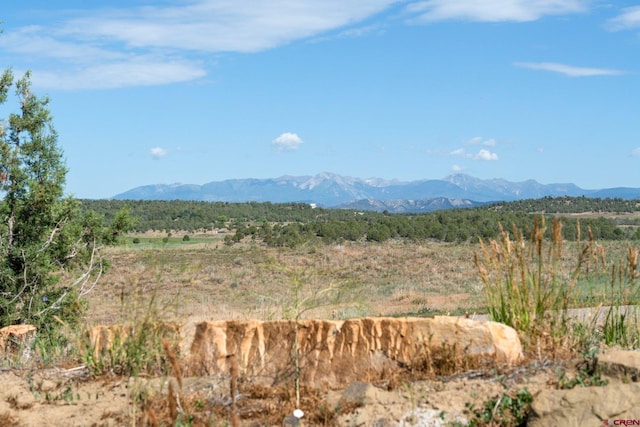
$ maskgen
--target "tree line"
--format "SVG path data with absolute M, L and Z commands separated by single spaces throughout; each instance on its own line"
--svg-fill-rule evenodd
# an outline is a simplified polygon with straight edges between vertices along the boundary
M 592 199 L 581 197 L 546 198 L 500 203 L 472 208 L 453 209 L 421 214 L 393 214 L 365 211 L 316 208 L 304 203 L 231 203 L 223 202 L 83 200 L 83 207 L 105 217 L 107 223 L 125 208 L 134 221 L 133 230 L 138 232 L 155 231 L 183 231 L 188 233 L 218 229 L 234 231 L 226 236 L 226 243 L 232 244 L 248 239 L 259 241 L 271 246 L 285 246 L 294 247 L 312 241 L 331 243 L 346 241 L 364 241 L 381 242 L 391 239 L 423 240 L 430 239 L 447 242 L 464 242 L 497 237 L 501 223 L 506 229 L 515 226 L 526 233 L 533 228 L 534 217 L 542 215 L 553 215 L 583 212 L 623 212 L 632 212 L 639 209 L 640 201 L 624 201 L 620 199 Z M 640 229 L 636 227 L 620 227 L 616 220 L 603 217 L 579 219 L 564 217 L 564 236 L 568 241 L 578 238 L 578 226 L 583 230 L 590 228 L 595 239 L 603 240 L 640 239 Z
M 270 246 L 281 246 L 296 247 L 308 242 L 319 241 L 326 243 L 339 243 L 345 241 L 361 241 L 382 242 L 392 239 L 400 239 L 414 241 L 433 240 L 445 242 L 458 242 L 477 241 L 481 239 L 497 238 L 501 225 L 507 229 L 515 226 L 524 233 L 525 238 L 530 238 L 529 233 L 533 228 L 536 215 L 513 212 L 497 212 L 456 209 L 442 212 L 416 215 L 394 215 L 374 220 L 359 220 L 311 222 L 307 223 L 289 223 L 284 225 L 264 223 L 260 225 L 238 226 L 235 234 L 226 236 L 226 242 L 230 244 L 242 241 L 246 238 L 261 241 Z M 586 229 L 591 229 L 593 237 L 598 240 L 640 239 L 640 233 L 630 228 L 621 228 L 612 220 L 601 217 L 578 220 L 563 217 L 563 237 L 568 240 L 576 240 L 579 235 L 578 226 L 584 239 Z
M 634 199 L 610 198 L 590 198 L 585 196 L 575 197 L 564 196 L 556 197 L 548 196 L 536 199 L 526 199 L 514 201 L 506 203 L 495 203 L 486 207 L 490 209 L 501 209 L 513 211 L 534 213 L 534 212 L 551 214 L 556 213 L 583 213 L 587 212 L 600 213 L 631 213 L 640 211 L 640 200 Z

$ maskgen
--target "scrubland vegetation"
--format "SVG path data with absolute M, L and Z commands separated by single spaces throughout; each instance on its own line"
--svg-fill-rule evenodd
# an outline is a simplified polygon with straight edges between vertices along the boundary
M 545 198 L 416 215 L 390 215 L 381 213 L 315 209 L 305 204 L 153 202 L 99 202 L 105 218 L 126 208 L 137 221 L 137 231 L 110 252 L 119 282 L 102 287 L 112 294 L 94 293 L 102 302 L 100 309 L 91 308 L 93 315 L 105 321 L 114 320 L 114 303 L 110 313 L 104 301 L 136 291 L 129 283 L 156 291 L 164 298 L 188 301 L 188 313 L 207 317 L 275 319 L 288 316 L 286 308 L 292 304 L 291 277 L 303 278 L 301 290 L 311 302 L 304 316 L 345 318 L 372 315 L 391 315 L 486 314 L 521 331 L 530 345 L 540 346 L 539 337 L 551 337 L 546 344 L 559 348 L 577 348 L 587 340 L 587 329 L 609 344 L 638 345 L 636 310 L 618 309 L 638 302 L 636 261 L 638 229 L 635 224 L 639 202 L 614 199 Z M 567 315 L 569 308 L 611 306 L 603 329 L 595 324 L 576 326 Z M 193 205 L 198 218 L 212 228 L 178 228 Z M 340 298 L 315 301 L 313 294 L 330 286 Z M 176 228 L 147 230 L 148 224 L 159 224 L 159 216 Z M 135 216 L 143 206 L 147 215 L 143 221 Z M 574 339 L 570 344 L 557 339 Z M 182 307 L 174 307 L 177 317 Z
M 640 335 L 636 305 L 639 299 L 636 230 L 605 212 L 586 219 L 572 213 L 546 215 L 515 211 L 506 218 L 498 213 L 511 211 L 507 203 L 500 209 L 450 211 L 421 215 L 362 214 L 367 220 L 353 219 L 359 213 L 337 212 L 347 217 L 342 222 L 370 227 L 376 224 L 441 224 L 449 233 L 465 227 L 470 236 L 453 242 L 447 239 L 404 237 L 397 235 L 379 241 L 367 237 L 328 239 L 316 231 L 335 220 L 299 219 L 294 225 L 299 232 L 294 244 L 273 245 L 263 233 L 265 229 L 289 230 L 294 221 L 267 221 L 245 215 L 241 221 L 229 216 L 220 226 L 224 233 L 213 234 L 205 230 L 160 230 L 134 233 L 106 253 L 113 268 L 103 284 L 89 299 L 88 319 L 105 323 L 138 322 L 153 310 L 152 319 L 168 320 L 195 318 L 241 319 L 246 318 L 274 319 L 307 317 L 334 318 L 447 314 L 473 316 L 485 315 L 518 329 L 529 363 L 579 357 L 588 368 L 595 355 L 607 346 L 638 348 Z M 485 402 L 485 407 L 501 408 L 497 411 L 475 407 L 469 410 L 473 425 L 517 425 L 525 419 L 532 397 L 524 388 Z M 572 375 L 558 370 L 558 388 L 606 384 L 597 372 L 586 368 Z M 326 411 L 308 415 L 328 426 L 341 412 Z M 578 321 L 573 310 L 587 307 L 601 308 L 602 316 L 588 315 Z M 143 348 L 150 346 L 162 354 L 160 337 L 137 344 Z M 476 223 L 496 229 L 483 234 L 472 231 Z M 196 425 L 203 411 L 191 407 L 191 418 Z M 169 358 L 155 357 L 165 361 L 161 372 L 171 372 Z M 293 205 L 302 212 L 320 214 L 302 205 Z M 439 367 L 463 366 L 454 360 Z M 303 391 L 305 398 L 316 396 L 312 390 Z M 280 397 L 293 402 L 292 392 Z M 273 207 L 288 212 L 291 205 Z M 437 375 L 432 365 L 424 370 Z M 105 366 L 122 366 L 121 362 Z
M 5 354 L 1 367 L 34 369 L 83 364 L 94 377 L 172 375 L 178 379 L 178 389 L 170 388 L 168 398 L 154 398 L 141 389 L 132 393 L 131 411 L 125 418 L 132 426 L 144 419 L 149 425 L 202 425 L 237 424 L 235 407 L 183 397 L 178 351 L 171 325 L 202 319 L 298 319 L 316 317 L 343 319 L 365 316 L 487 315 L 518 330 L 529 362 L 595 354 L 603 346 L 639 347 L 638 309 L 638 201 L 567 198 L 532 200 L 416 215 L 316 209 L 306 204 L 78 201 L 62 197 L 66 172 L 45 99 L 33 96 L 28 75 L 15 82 L 9 70 L 0 77 L 0 104 L 6 102 L 10 88 L 16 90 L 21 113 L 9 115 L 0 127 L 0 216 L 0 321 L 4 324 L 33 323 L 39 328 L 35 341 L 20 344 L 27 347 Z M 523 421 L 531 396 L 521 391 L 484 405 L 495 410 L 475 409 L 476 425 L 497 425 L 496 412 L 508 426 Z M 317 409 L 306 418 L 328 426 L 342 409 L 322 407 L 320 391 L 303 390 L 308 406 Z M 98 352 L 86 331 L 96 324 L 120 325 L 110 348 Z M 272 390 L 276 397 L 270 416 L 300 400 L 301 386 L 297 381 Z M 438 370 L 431 360 L 417 376 L 451 374 L 462 365 L 450 349 L 442 348 L 449 359 L 438 358 Z M 560 375 L 559 388 L 585 383 L 600 385 L 596 372 L 586 372 L 571 379 Z M 602 320 L 594 315 L 578 321 L 571 310 L 584 307 L 603 308 Z M 67 390 L 61 395 L 46 394 L 48 401 L 80 398 Z M 270 392 L 254 388 L 251 392 L 265 397 Z M 231 374 L 231 396 L 238 375 Z
M 550 360 L 584 358 L 583 369 L 570 375 L 563 370 L 557 372 L 557 388 L 606 385 L 596 370 L 588 369 L 597 353 L 608 346 L 638 348 L 640 337 L 637 308 L 638 292 L 637 246 L 633 240 L 598 240 L 590 227 L 561 217 L 524 214 L 530 229 L 498 223 L 495 237 L 471 239 L 461 242 L 393 238 L 379 243 L 365 238 L 328 243 L 317 237 L 293 246 L 273 247 L 251 233 L 231 242 L 223 237 L 234 233 L 228 222 L 225 234 L 190 233 L 191 239 L 184 241 L 185 231 L 134 233 L 104 253 L 112 268 L 88 299 L 87 323 L 137 325 L 133 342 L 96 360 L 83 359 L 99 374 L 111 372 L 134 374 L 142 372 L 172 374 L 171 358 L 162 347 L 162 334 L 151 327 L 159 322 L 185 321 L 189 319 L 215 319 L 346 318 L 364 316 L 391 316 L 449 314 L 473 317 L 484 314 L 519 330 L 528 363 L 546 363 Z M 516 389 L 470 409 L 472 425 L 518 425 L 526 416 L 532 397 L 526 389 Z M 166 400 L 140 400 L 141 405 L 174 422 L 189 414 L 189 425 L 200 425 L 206 411 L 186 399 L 184 412 L 171 414 Z M 417 378 L 427 375 L 451 374 L 454 366 L 467 366 L 456 359 L 412 373 Z M 307 414 L 320 425 L 330 425 L 345 408 L 323 409 Z M 577 321 L 572 310 L 587 307 L 602 308 L 602 317 L 587 316 Z M 282 402 L 295 402 L 293 389 L 276 390 Z M 321 399 L 314 390 L 302 391 L 303 399 Z M 229 420 L 230 414 L 219 408 L 214 419 Z M 576 225 L 572 239 L 564 237 L 572 223 Z M 442 212 L 455 218 L 460 212 Z
M 259 232 L 237 235 L 231 225 L 235 219 L 228 219 L 224 234 L 195 233 L 186 241 L 184 231 L 173 230 L 172 234 L 135 234 L 108 252 L 114 274 L 107 277 L 107 283 L 91 297 L 101 300 L 100 307 L 90 304 L 92 314 L 105 322 L 113 321 L 120 300 L 140 286 L 170 300 L 180 295 L 181 306 L 173 307 L 176 317 L 197 313 L 205 317 L 274 319 L 286 316 L 284 307 L 291 305 L 291 276 L 302 277 L 307 295 L 331 286 L 339 290 L 340 297 L 305 311 L 305 316 L 344 318 L 371 315 L 489 314 L 493 318 L 534 336 L 548 322 L 569 327 L 569 319 L 549 319 L 549 311 L 561 314 L 572 308 L 636 304 L 638 298 L 634 240 L 598 240 L 591 225 L 617 227 L 610 218 L 588 221 L 519 213 L 521 226 L 514 222 L 507 226 L 497 221 L 495 235 L 471 237 L 462 242 L 397 237 L 376 243 L 365 236 L 355 241 L 343 238 L 327 243 L 323 236 L 315 235 L 283 247 L 270 245 Z M 461 215 L 478 215 L 451 211 L 425 215 L 471 228 L 475 222 L 458 221 Z M 567 337 L 565 330 L 553 333 Z M 286 227 L 276 223 L 269 228 Z

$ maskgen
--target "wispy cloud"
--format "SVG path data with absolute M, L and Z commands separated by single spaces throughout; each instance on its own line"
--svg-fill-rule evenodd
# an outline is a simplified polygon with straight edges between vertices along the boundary
M 357 22 L 388 7 L 396 0 L 373 0 L 357 2 L 345 2 L 341 0 L 316 1 L 312 0 L 274 0 L 267 2 L 251 2 L 196 0 L 183 6 L 165 7 L 147 7 L 105 12 L 72 20 L 65 25 L 65 32 L 83 37 L 100 38 L 121 42 L 134 47 L 149 47 L 170 48 L 211 52 L 255 52 L 279 46 L 286 43 Z
M 633 149 L 630 153 L 631 156 L 634 157 L 639 157 L 640 155 L 640 147 Z
M 471 138 L 467 141 L 466 141 L 465 145 L 476 145 L 480 144 L 481 145 L 490 147 L 494 147 L 497 145 L 497 141 L 493 138 L 489 139 L 485 139 L 479 136 Z
M 603 68 L 594 68 L 570 66 L 565 64 L 546 62 L 515 62 L 513 65 L 520 67 L 538 70 L 548 71 L 563 74 L 570 77 L 608 76 L 625 74 L 625 72 L 620 70 Z
M 450 157 L 451 156 L 454 156 L 466 158 L 470 158 L 473 156 L 466 152 L 467 151 L 463 148 L 459 148 L 449 152 Z
M 186 61 L 174 62 L 160 58 L 146 57 L 142 56 L 126 61 L 117 61 L 92 65 L 76 70 L 75 74 L 67 75 L 63 66 L 57 70 L 40 71 L 34 74 L 33 81 L 39 86 L 61 90 L 104 89 L 109 89 L 136 86 L 144 86 L 168 84 L 188 81 L 204 77 L 207 73 L 197 64 Z
M 407 11 L 417 15 L 416 21 L 429 22 L 448 20 L 463 20 L 479 22 L 496 22 L 507 21 L 520 22 L 535 21 L 546 15 L 559 15 L 583 12 L 587 10 L 588 0 L 428 0 L 412 3 L 407 6 Z
M 373 24 L 362 26 L 349 28 L 336 34 L 332 33 L 328 35 L 324 35 L 315 38 L 311 41 L 316 43 L 331 40 L 354 38 L 362 37 L 368 35 L 380 35 L 385 33 L 386 29 L 384 25 L 379 23 L 375 23 L 377 24 Z
M 287 132 L 282 134 L 276 138 L 272 142 L 272 147 L 278 151 L 296 151 L 303 142 L 303 141 L 296 133 Z
M 194 53 L 257 52 L 353 25 L 387 8 L 398 0 L 373 0 L 354 2 L 345 2 L 341 0 L 274 0 L 267 2 L 249 2 L 202 0 L 192 0 L 188 2 L 176 2 L 171 6 L 156 6 L 82 10 L 74 12 L 73 18 L 63 19 L 52 25 L 38 25 L 6 30 L 0 41 L 0 48 L 15 55 L 16 68 L 31 68 L 39 79 L 34 79 L 34 84 L 51 89 L 97 89 L 173 83 L 202 78 L 207 74 L 206 65 L 193 59 Z M 374 29 L 363 27 L 354 34 Z
M 169 153 L 170 152 L 166 149 L 159 147 L 155 147 L 150 149 L 150 153 L 153 158 L 158 159 L 166 157 Z
M 621 14 L 612 19 L 607 22 L 607 28 L 614 31 L 627 29 L 638 28 L 640 27 L 640 6 L 631 7 L 623 8 Z
M 460 157 L 468 159 L 484 161 L 495 161 L 499 160 L 499 156 L 496 153 L 486 149 L 481 149 L 475 154 L 469 152 L 463 148 L 459 148 L 448 153 L 452 156 Z

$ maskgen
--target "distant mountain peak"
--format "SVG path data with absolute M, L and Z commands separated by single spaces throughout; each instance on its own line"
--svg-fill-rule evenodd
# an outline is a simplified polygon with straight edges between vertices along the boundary
M 443 180 L 462 187 L 471 183 L 477 183 L 482 181 L 481 179 L 473 177 L 467 174 L 461 173 L 458 173 L 447 176 Z
M 359 201 L 359 206 L 388 210 L 393 213 L 396 208 L 406 212 L 466 206 L 481 203 L 533 198 L 567 196 L 618 197 L 627 199 L 640 198 L 640 189 L 628 188 L 623 189 L 585 190 L 573 184 L 541 184 L 532 179 L 521 182 L 511 182 L 504 179 L 481 179 L 462 173 L 453 174 L 441 179 L 428 179 L 406 182 L 376 178 L 361 179 L 328 172 L 323 172 L 312 176 L 293 176 L 287 175 L 271 179 L 234 179 L 210 182 L 203 185 L 185 184 L 178 183 L 166 185 L 161 184 L 138 187 L 113 197 L 116 199 L 151 200 L 191 200 L 237 202 L 270 202 L 274 203 L 295 202 L 313 203 L 324 207 L 335 207 Z

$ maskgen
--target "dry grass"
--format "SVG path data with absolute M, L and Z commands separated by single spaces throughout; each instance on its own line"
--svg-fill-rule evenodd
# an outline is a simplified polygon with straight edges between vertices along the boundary
M 613 256 L 609 256 L 605 247 L 596 242 L 590 229 L 587 230 L 588 239 L 584 241 L 579 240 L 568 250 L 562 236 L 562 223 L 554 218 L 551 230 L 551 239 L 544 239 L 546 228 L 544 217 L 536 219 L 530 238 L 526 239 L 521 231 L 514 228 L 511 233 L 501 228 L 500 238 L 481 242 L 481 250 L 473 256 L 484 286 L 485 298 L 492 319 L 514 327 L 519 333 L 526 350 L 553 355 L 572 351 L 597 337 L 603 336 L 606 344 L 636 347 L 638 343 L 638 313 L 627 313 L 625 306 L 637 304 L 640 300 L 637 266 L 638 249 L 627 244 L 626 248 L 616 247 Z M 604 326 L 598 326 L 596 321 L 578 324 L 569 317 L 568 309 L 585 305 L 608 306 Z
M 290 310 L 296 311 L 295 318 L 345 318 L 367 316 L 429 315 L 486 312 L 484 284 L 474 262 L 474 254 L 485 254 L 490 264 L 512 244 L 506 235 L 501 242 L 494 242 L 495 248 L 473 244 L 387 242 L 383 244 L 358 243 L 295 249 L 277 249 L 248 244 L 229 247 L 215 244 L 181 245 L 143 249 L 132 247 L 111 248 L 107 255 L 112 267 L 101 284 L 90 297 L 88 319 L 92 324 L 122 324 L 148 316 L 158 322 L 183 322 L 189 319 L 263 319 L 292 318 Z M 178 380 L 178 387 L 169 389 L 168 396 L 145 401 L 136 419 L 148 425 L 227 425 L 237 413 L 243 420 L 258 419 L 273 425 L 280 423 L 283 415 L 298 407 L 310 408 L 304 418 L 313 425 L 336 425 L 338 416 L 357 409 L 351 406 L 328 407 L 322 390 L 301 388 L 301 405 L 293 382 L 266 389 L 242 377 L 230 382 L 230 402 L 212 401 L 197 392 L 185 395 L 179 382 L 182 376 L 176 354 L 165 342 L 163 354 L 168 359 L 166 365 Z M 534 242 L 534 262 L 529 267 L 541 267 L 536 270 L 525 270 L 527 283 L 533 278 L 538 280 L 538 289 L 561 308 L 583 304 L 579 290 L 585 287 L 584 295 L 594 296 L 603 283 L 610 288 L 611 273 L 601 274 L 603 264 L 617 264 L 618 260 L 604 258 L 606 253 L 625 253 L 627 243 L 607 243 L 606 247 L 592 244 L 589 253 L 582 254 L 585 245 L 558 241 L 545 253 L 540 239 Z M 398 375 L 370 379 L 373 384 L 393 389 L 420 379 L 430 379 L 484 367 L 484 361 L 467 357 L 462 349 L 443 346 Z M 541 333 L 537 341 L 538 349 L 568 349 L 572 344 L 534 324 L 529 330 Z M 535 292 L 530 295 L 513 294 L 513 303 L 519 303 L 521 311 L 542 315 L 549 307 L 543 304 L 534 311 L 528 310 L 540 302 Z M 555 293 L 556 280 L 561 284 L 567 282 L 577 292 L 570 302 L 563 292 Z M 313 297 L 323 296 L 322 290 L 338 289 L 339 298 L 323 301 Z M 577 268 L 589 278 L 588 282 L 571 281 Z M 637 261 L 637 252 L 629 249 L 626 258 Z M 314 301 L 309 307 L 298 306 L 299 301 Z M 235 403 L 236 389 L 244 398 Z M 509 283 L 521 284 L 516 274 Z M 576 258 L 582 255 L 583 259 L 576 268 Z
M 481 284 L 472 261 L 477 246 L 439 243 L 413 244 L 392 242 L 383 244 L 352 244 L 321 246 L 311 249 L 292 250 L 250 246 L 230 247 L 201 245 L 195 248 L 190 245 L 154 249 L 114 248 L 106 254 L 112 266 L 101 284 L 89 297 L 89 320 L 96 324 L 121 323 L 132 315 L 133 308 L 127 302 L 153 296 L 161 309 L 158 318 L 165 321 L 182 320 L 191 317 L 214 319 L 239 319 L 254 318 L 266 320 L 285 317 L 284 310 L 291 302 L 290 276 L 285 271 L 298 271 L 306 274 L 305 291 L 310 293 L 332 286 L 341 289 L 341 299 L 332 304 L 319 306 L 304 313 L 304 317 L 346 318 L 362 316 L 458 313 L 479 311 L 482 306 Z M 147 307 L 142 300 L 140 307 Z
M 109 324 L 124 323 L 136 315 L 136 311 L 149 309 L 144 299 L 155 298 L 156 318 L 162 321 L 182 321 L 188 318 L 209 319 L 243 319 L 252 318 L 268 320 L 286 317 L 285 308 L 290 306 L 293 296 L 288 271 L 302 272 L 306 278 L 304 291 L 309 295 L 333 285 L 341 290 L 341 299 L 304 312 L 303 318 L 349 318 L 363 316 L 379 316 L 457 314 L 486 312 L 482 279 L 473 263 L 474 253 L 482 252 L 479 244 L 423 243 L 388 242 L 383 244 L 358 243 L 298 249 L 279 249 L 250 245 L 228 247 L 214 243 L 141 249 L 133 247 L 109 248 L 107 257 L 112 266 L 101 283 L 88 297 L 89 306 L 88 319 L 91 324 Z M 577 285 L 578 300 L 572 301 L 573 306 L 596 305 L 601 302 L 611 277 L 609 271 L 599 276 L 605 255 L 607 264 L 617 263 L 616 254 L 625 254 L 627 242 L 606 242 L 594 245 L 594 252 L 588 256 L 583 267 L 585 280 Z M 568 279 L 575 268 L 576 258 L 584 246 L 564 241 L 562 253 L 556 264 L 558 279 Z M 137 306 L 132 306 L 131 301 L 137 301 Z

